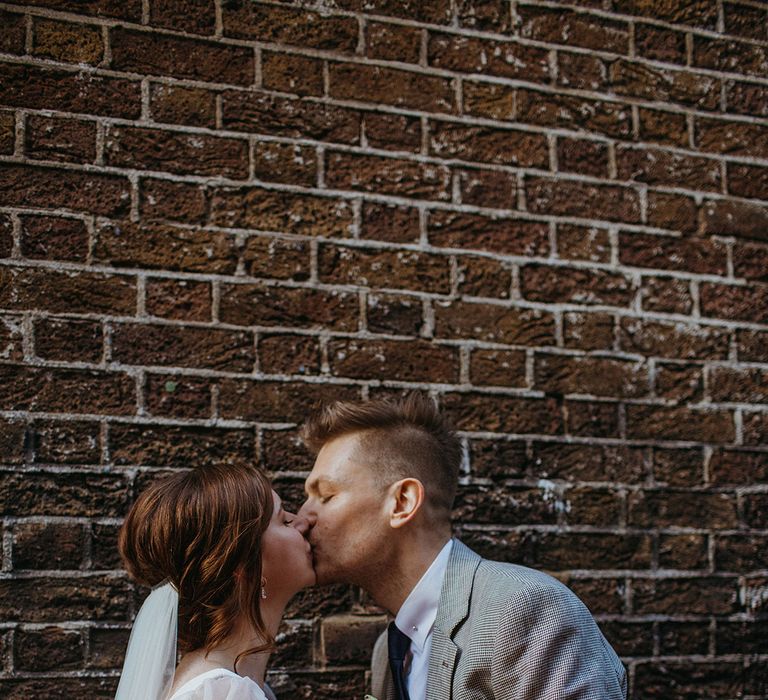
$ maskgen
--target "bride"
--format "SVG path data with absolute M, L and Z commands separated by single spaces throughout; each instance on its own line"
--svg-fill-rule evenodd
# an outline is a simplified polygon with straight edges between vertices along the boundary
M 138 583 L 152 588 L 134 623 L 115 700 L 266 700 L 274 696 L 265 684 L 266 667 L 286 604 L 297 591 L 315 582 L 310 546 L 304 537 L 308 524 L 282 508 L 280 500 L 262 471 L 247 466 L 213 465 L 177 473 L 156 482 L 142 492 L 130 510 L 120 533 L 119 549 L 128 572 Z M 177 645 L 182 658 L 176 667 Z

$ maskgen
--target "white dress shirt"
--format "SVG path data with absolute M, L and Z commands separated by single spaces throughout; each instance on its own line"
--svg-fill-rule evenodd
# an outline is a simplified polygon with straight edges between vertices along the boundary
M 450 539 L 435 558 L 430 566 L 408 596 L 398 612 L 394 622 L 399 630 L 412 640 L 406 663 L 406 682 L 410 700 L 425 700 L 433 628 L 436 618 L 440 595 L 452 546 Z

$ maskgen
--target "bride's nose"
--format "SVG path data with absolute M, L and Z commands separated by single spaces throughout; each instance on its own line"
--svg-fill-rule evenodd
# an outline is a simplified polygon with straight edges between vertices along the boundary
M 304 515 L 298 514 L 294 519 L 291 524 L 296 529 L 305 537 L 311 526 L 308 520 Z

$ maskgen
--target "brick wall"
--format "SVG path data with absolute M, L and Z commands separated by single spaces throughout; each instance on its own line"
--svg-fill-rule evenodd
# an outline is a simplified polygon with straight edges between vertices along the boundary
M 115 533 L 134 494 L 159 471 L 224 460 L 254 461 L 275 472 L 278 489 L 296 504 L 310 459 L 297 445 L 295 427 L 320 399 L 386 395 L 417 387 L 436 395 L 467 443 L 456 530 L 483 554 L 552 571 L 583 597 L 629 668 L 632 698 L 768 698 L 768 41 L 768 5 L 754 0 L 587 0 L 569 3 L 496 0 L 333 0 L 279 3 L 244 0 L 38 0 L 0 4 L 0 538 L 0 695 L 9 698 L 112 697 L 132 616 L 141 597 L 118 566 Z M 360 591 L 339 586 L 305 593 L 291 606 L 272 681 L 285 698 L 362 697 L 368 650 L 382 617 Z

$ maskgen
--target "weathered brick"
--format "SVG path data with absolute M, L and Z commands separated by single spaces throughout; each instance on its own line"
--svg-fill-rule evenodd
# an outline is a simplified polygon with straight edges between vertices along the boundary
M 547 168 L 549 162 L 548 145 L 544 135 L 529 132 L 487 127 L 471 126 L 450 122 L 430 121 L 430 138 L 429 143 L 430 153 L 439 157 L 484 163 L 530 167 Z
M 140 22 L 142 15 L 142 6 L 140 0 L 32 0 L 26 4 L 33 6 L 50 8 L 59 11 L 69 11 L 91 16 L 112 18 Z
M 366 112 L 363 119 L 366 142 L 372 147 L 399 151 L 420 152 L 422 148 L 422 123 L 420 118 L 395 114 Z
M 130 119 L 138 119 L 141 112 L 141 98 L 140 83 L 136 80 L 98 76 L 89 72 L 83 73 L 18 64 L 2 63 L 0 67 L 0 76 L 3 86 L 0 103 L 7 105 L 32 109 L 50 109 Z
M 691 189 L 720 192 L 722 187 L 721 182 L 720 163 L 716 160 L 671 153 L 658 149 L 647 149 L 619 147 L 616 154 L 618 175 L 620 179 L 644 182 L 654 186 L 664 186 L 687 187 Z
M 627 535 L 592 533 L 557 533 L 545 532 L 526 535 L 523 550 L 527 565 L 551 571 L 567 571 L 575 569 L 591 569 L 595 570 L 616 569 L 645 569 L 650 565 L 651 547 L 650 538 L 646 535 Z
M 35 516 L 116 517 L 124 515 L 129 503 L 129 483 L 126 475 L 88 472 L 18 472 L 0 472 L 0 501 L 3 513 L 9 516 Z M 50 556 L 51 552 L 46 549 L 45 556 Z
M 358 111 L 317 102 L 307 102 L 295 98 L 278 96 L 259 91 L 224 91 L 222 95 L 222 126 L 230 130 L 295 138 L 307 138 L 349 144 L 359 143 L 361 117 Z
M 21 55 L 25 53 L 26 32 L 26 18 L 23 14 L 13 13 L 4 10 L 0 12 L 0 23 L 3 28 L 3 32 L 0 36 L 0 52 L 7 54 Z
M 121 364 L 138 365 L 155 365 L 204 368 L 242 372 L 251 372 L 255 359 L 252 334 L 244 332 L 204 328 L 188 328 L 175 326 L 140 324 L 118 324 L 112 328 L 112 360 Z
M 210 321 L 212 312 L 212 291 L 209 283 L 183 279 L 148 278 L 145 283 L 145 310 L 149 315 L 179 320 L 196 321 Z
M 14 419 L 2 419 L 0 422 L 0 461 L 4 464 L 22 464 L 25 460 L 25 440 L 26 434 L 25 425 L 22 420 Z
M 686 655 L 695 654 L 706 655 L 709 650 L 710 631 L 708 622 L 693 622 L 663 621 L 659 623 L 659 652 L 664 655 Z
M 624 265 L 691 272 L 704 274 L 725 275 L 727 271 L 727 248 L 723 243 L 707 238 L 682 238 L 660 235 L 653 235 L 634 232 L 621 232 L 619 236 L 619 261 Z
M 511 272 L 511 266 L 507 263 L 483 257 L 461 256 L 457 258 L 457 274 L 458 292 L 462 295 L 505 299 L 510 297 L 510 290 L 512 281 Z
M 703 316 L 715 317 L 764 323 L 768 320 L 768 286 L 732 286 L 721 284 L 707 283 L 700 286 L 701 312 Z
M 731 194 L 743 197 L 762 198 L 768 189 L 768 168 L 764 167 L 740 164 L 727 163 L 727 175 L 728 189 Z M 768 95 L 766 100 L 768 103 Z
M 563 302 L 568 303 L 594 304 L 618 306 L 629 306 L 634 296 L 634 292 L 631 281 L 623 275 L 602 270 L 590 270 L 538 265 L 529 265 L 521 268 L 520 275 L 521 292 L 526 299 L 549 303 Z
M 315 375 L 321 371 L 321 355 L 319 341 L 316 337 L 300 335 L 279 334 L 260 337 L 258 341 L 258 351 L 259 371 L 265 373 Z
M 360 236 L 365 239 L 372 239 L 392 242 L 409 243 L 417 242 L 420 237 L 420 217 L 418 209 L 412 207 L 382 203 L 364 202 L 362 210 L 362 217 Z
M 562 507 L 561 503 L 565 505 L 565 517 L 568 525 L 589 525 L 597 527 L 617 527 L 621 518 L 622 506 L 621 496 L 612 490 L 599 490 L 592 486 L 569 488 L 560 504 L 555 500 L 557 506 Z M 553 494 L 550 498 L 557 500 L 557 496 Z
M 550 250 L 549 235 L 549 227 L 541 222 L 528 221 L 503 217 L 492 217 L 468 213 L 436 210 L 429 213 L 427 223 L 428 237 L 431 244 L 444 247 L 483 250 L 496 253 L 531 256 L 547 256 Z
M 768 453 L 731 449 L 719 448 L 714 450 L 709 465 L 710 479 L 714 485 L 744 485 L 763 482 L 768 476 Z
M 652 466 L 654 479 L 658 484 L 673 486 L 699 486 L 703 484 L 704 476 L 704 457 L 701 448 L 678 449 L 657 447 L 652 450 Z
M 472 351 L 470 358 L 470 381 L 476 385 L 514 386 L 523 387 L 527 385 L 526 374 L 526 356 L 524 351 L 516 350 L 492 350 L 479 349 Z
M 77 630 L 68 630 L 55 627 L 48 627 L 38 630 L 30 630 L 20 629 L 16 631 L 14 638 L 14 666 L 22 671 L 44 672 L 49 671 L 62 671 L 79 669 L 83 664 L 85 649 L 83 634 Z
M 530 488 L 523 486 L 508 486 L 502 490 L 495 486 L 459 486 L 452 517 L 459 522 L 471 522 L 484 525 L 495 524 L 515 525 L 520 524 L 555 524 L 557 520 L 558 503 L 545 488 Z
M 260 451 L 260 465 L 265 469 L 272 472 L 289 471 L 309 472 L 312 468 L 313 458 L 295 430 L 262 430 L 262 443 Z M 286 493 L 281 484 L 281 495 L 287 505 L 285 507 L 290 510 L 289 506 L 299 508 L 303 502 L 305 496 L 301 490 L 297 492 L 295 502 L 292 497 L 293 493 Z
M 456 11 L 460 26 L 499 33 L 507 32 L 511 27 L 511 19 L 508 5 L 502 0 L 458 0 Z
M 154 121 L 168 123 L 212 128 L 216 126 L 215 102 L 216 94 L 205 89 L 150 83 L 150 112 Z
M 671 535 L 661 535 L 659 539 L 659 565 L 663 568 L 686 569 L 705 569 L 709 566 L 708 539 L 707 535 L 691 534 L 673 534 Z M 677 508 L 669 507 L 667 503 L 661 502 L 661 495 L 654 492 L 654 503 L 650 504 L 641 502 L 640 510 L 643 516 L 652 515 L 659 518 L 659 525 L 663 526 L 667 523 L 672 522 L 674 526 L 688 519 L 688 509 L 694 510 L 697 506 L 696 501 L 700 502 L 699 507 L 706 507 L 705 497 L 714 501 L 713 497 L 721 494 L 695 494 L 693 503 L 681 507 L 679 502 L 675 503 Z M 630 508 L 637 510 L 637 502 L 630 501 Z M 633 512 L 632 517 L 636 519 L 637 513 Z
M 260 284 L 221 285 L 220 319 L 224 322 L 237 325 L 292 326 L 307 328 L 331 328 L 342 331 L 356 331 L 358 325 L 359 307 L 357 294 L 349 292 L 328 291 L 306 288 L 291 288 L 271 287 Z
M 654 356 L 683 359 L 727 359 L 730 339 L 730 334 L 727 330 L 714 327 L 680 323 L 671 324 L 658 322 L 650 322 L 632 318 L 623 318 L 619 325 L 619 339 L 621 348 L 626 351 L 639 353 L 645 356 Z
M 352 208 L 348 202 L 324 197 L 279 191 L 271 191 L 255 187 L 233 188 L 220 187 L 211 192 L 211 222 L 216 225 L 314 236 L 347 236 L 353 219 Z
M 451 199 L 450 171 L 446 166 L 407 160 L 402 160 L 371 155 L 330 152 L 326 156 L 326 185 L 335 189 L 351 189 L 425 199 L 431 199 L 445 201 Z
M 648 59 L 669 63 L 674 63 L 685 65 L 687 56 L 686 49 L 686 34 L 682 32 L 663 27 L 641 23 L 636 23 L 635 28 L 635 50 L 638 55 Z
M 559 257 L 568 259 L 585 260 L 596 262 L 611 262 L 611 244 L 609 234 L 607 230 L 595 227 L 590 227 L 567 224 L 557 224 L 557 252 Z
M 31 115 L 27 118 L 25 133 L 25 152 L 27 156 L 34 159 L 86 163 L 94 162 L 96 154 L 96 122 Z
M 758 123 L 737 122 L 696 117 L 694 121 L 695 138 L 698 149 L 705 151 L 736 156 L 743 156 L 755 158 L 768 158 L 768 126 Z
M 566 312 L 563 316 L 563 337 L 565 346 L 585 350 L 612 350 L 615 344 L 614 333 L 615 320 L 611 315 L 599 313 Z
M 735 434 L 733 415 L 727 410 L 684 408 L 671 408 L 649 405 L 629 405 L 626 407 L 627 433 L 628 437 L 638 439 L 669 440 L 681 440 L 720 443 L 734 442 Z
M 267 182 L 279 182 L 306 186 L 311 187 L 317 183 L 317 155 L 314 148 L 293 144 L 270 142 L 259 142 L 255 144 L 253 157 L 254 167 L 254 175 L 257 179 Z
M 7 700 L 22 700 L 30 697 L 41 696 L 54 700 L 65 700 L 72 697 L 88 697 L 94 700 L 108 700 L 115 695 L 119 679 L 103 677 L 67 677 L 47 678 L 43 677 L 0 681 L 0 691 Z
M 452 302 L 438 302 L 434 304 L 435 332 L 436 337 L 466 338 L 511 344 L 554 345 L 554 320 L 551 314 L 543 311 L 510 307 L 502 305 L 459 301 Z
M 584 444 L 579 445 L 543 442 L 534 442 L 532 447 L 533 461 L 533 475 L 537 478 L 565 480 L 572 482 L 620 482 L 634 484 L 643 482 L 647 477 L 647 469 L 645 465 L 644 452 L 641 448 L 588 445 Z
M 211 418 L 211 387 L 213 382 L 209 379 L 185 375 L 147 374 L 144 390 L 144 399 L 147 410 L 151 415 L 184 418 Z
M 13 153 L 15 145 L 15 138 L 16 120 L 13 112 L 0 112 L 0 152 L 4 155 L 9 155 Z
M 109 165 L 182 174 L 190 174 L 229 177 L 235 179 L 245 179 L 248 175 L 248 144 L 244 139 L 221 138 L 198 134 L 189 134 L 135 127 L 109 126 L 105 138 L 105 162 Z
M 762 493 L 746 494 L 743 501 L 744 505 L 744 521 L 748 528 L 765 529 L 768 527 L 768 494 Z
M 503 438 L 495 440 L 473 439 L 469 441 L 469 448 L 470 470 L 473 476 L 503 479 L 508 478 L 521 478 L 525 474 L 528 464 L 525 442 Z
M 416 336 L 420 333 L 423 323 L 423 306 L 421 300 L 417 298 L 390 294 L 377 294 L 368 294 L 366 313 L 368 330 L 375 333 Z
M 625 580 L 620 578 L 571 578 L 567 581 L 569 586 L 584 603 L 593 614 L 619 614 L 625 611 L 625 591 L 626 587 Z
M 715 566 L 718 571 L 726 571 L 741 572 L 760 569 L 760 562 L 764 562 L 768 554 L 768 537 L 759 534 L 749 535 L 737 534 L 739 535 L 717 535 L 715 542 Z
M 697 216 L 698 208 L 693 198 L 670 193 L 648 191 L 647 216 L 647 224 L 685 233 L 695 233 L 698 228 L 698 220 Z
M 62 218 L 47 216 L 25 215 L 20 217 L 21 226 L 20 239 L 20 252 L 25 257 L 33 259 L 62 260 L 73 262 L 85 262 L 88 254 L 88 231 L 83 220 L 71 218 Z
M 35 17 L 33 24 L 33 39 L 32 54 L 43 58 L 47 58 L 62 62 L 97 65 L 101 62 L 104 52 L 102 33 L 99 27 L 53 20 L 41 17 Z
M 664 0 L 615 0 L 613 6 L 618 12 L 656 19 L 675 24 L 687 24 L 697 27 L 715 29 L 717 20 L 717 8 L 708 0 L 694 0 L 682 4 L 665 2 Z
M 668 145 L 686 148 L 690 146 L 690 137 L 687 120 L 685 114 L 645 108 L 639 108 L 638 112 L 639 118 L 638 136 L 645 141 L 652 141 L 657 144 Z
M 568 180 L 560 180 L 538 177 L 526 178 L 526 194 L 528 207 L 533 213 L 566 216 L 578 216 L 592 218 L 601 218 L 611 221 L 640 222 L 640 207 L 638 193 L 632 188 L 613 185 L 600 185 Z
M 446 70 L 477 74 L 485 74 L 509 78 L 519 78 L 533 82 L 548 82 L 550 75 L 548 53 L 545 49 L 516 43 L 455 34 L 430 33 L 427 51 L 427 58 L 429 65 Z
M 603 620 L 597 623 L 603 635 L 614 650 L 620 657 L 629 656 L 645 657 L 653 655 L 654 635 L 652 622 L 641 622 L 624 620 L 618 621 Z
M 510 86 L 493 83 L 476 82 L 467 80 L 462 83 L 463 108 L 466 113 L 478 115 L 501 120 L 515 120 L 516 114 L 517 90 Z
M 455 96 L 452 81 L 446 78 L 390 68 L 357 64 L 331 63 L 329 67 L 330 82 L 329 93 L 332 98 L 358 100 L 427 111 L 451 113 L 455 111 Z
M 665 364 L 658 363 L 656 367 L 654 380 L 655 384 L 655 394 L 661 398 L 670 399 L 679 404 L 688 401 L 699 401 L 703 398 L 704 390 L 703 368 L 695 365 Z
M 516 209 L 517 179 L 515 175 L 509 172 L 474 168 L 454 169 L 454 174 L 458 179 L 461 203 L 487 207 L 492 207 L 504 209 Z
M 738 622 L 718 621 L 715 637 L 717 654 L 745 654 L 749 653 L 756 654 L 761 654 L 764 647 L 765 639 L 764 629 L 759 621 L 744 621 Z
M 453 15 L 451 2 L 447 0 L 436 0 L 426 3 L 415 0 L 336 0 L 335 4 L 340 8 L 355 12 L 365 12 L 407 19 L 422 22 L 438 24 L 449 24 Z
M 609 162 L 607 145 L 601 142 L 561 137 L 557 141 L 557 169 L 561 172 L 572 172 L 604 178 L 608 176 Z
M 328 344 L 328 359 L 332 375 L 360 379 L 382 379 L 419 382 L 454 383 L 458 381 L 459 371 L 459 357 L 456 348 L 436 345 L 427 341 L 419 340 L 404 341 L 339 339 L 331 339 Z
M 255 68 L 255 61 L 252 48 L 221 44 L 217 42 L 158 34 L 117 26 L 110 30 L 110 44 L 112 56 L 112 67 L 117 70 L 156 75 L 246 86 L 254 84 Z
M 550 354 L 537 354 L 534 359 L 534 387 L 550 394 L 587 394 L 627 398 L 637 398 L 648 395 L 650 382 L 647 364 L 639 362 L 602 358 L 562 356 Z
M 757 368 L 737 368 L 721 366 L 714 366 L 709 368 L 709 381 L 710 393 L 713 401 L 724 402 L 768 403 L 768 370 Z
M 45 167 L 39 167 L 2 163 L 0 167 L 0 204 L 15 206 L 62 208 L 107 216 L 120 216 L 127 213 L 130 205 L 130 187 L 128 179 L 118 175 L 74 171 Z
M 13 533 L 13 563 L 14 569 L 46 570 L 51 569 L 79 569 L 83 566 L 86 534 L 83 525 L 78 523 L 43 523 L 34 521 L 16 523 Z
M 131 222 L 102 222 L 97 229 L 93 255 L 95 260 L 119 267 L 135 267 L 230 274 L 234 273 L 237 265 L 237 253 L 234 237 L 226 233 L 186 229 L 160 224 L 135 224 Z
M 738 72 L 743 75 L 752 75 L 763 77 L 768 71 L 768 52 L 764 46 L 757 44 L 725 39 L 715 39 L 695 35 L 693 45 L 693 61 L 694 65 L 713 70 Z
M 310 278 L 310 246 L 308 241 L 261 236 L 256 236 L 247 238 L 243 251 L 243 259 L 247 274 L 253 277 L 288 279 L 296 281 L 304 281 Z
M 42 359 L 59 361 L 100 362 L 103 354 L 103 334 L 102 325 L 99 321 L 47 318 L 34 320 L 34 342 L 35 354 Z
M 564 402 L 564 411 L 566 418 L 566 434 L 576 436 L 610 438 L 619 438 L 620 426 L 619 421 L 618 404 L 606 401 L 597 401 L 569 400 Z
M 706 201 L 703 207 L 705 232 L 709 234 L 714 234 L 768 241 L 768 207 L 749 202 L 727 200 Z
M 139 182 L 140 212 L 142 220 L 165 220 L 178 221 L 186 223 L 200 223 L 204 221 L 207 215 L 207 202 L 206 191 L 199 185 L 168 180 L 148 178 L 141 178 Z
M 768 335 L 764 332 L 753 330 L 739 329 L 736 333 L 736 338 L 738 357 L 740 361 L 768 362 Z
M 329 692 L 340 697 L 363 697 L 367 688 L 366 673 L 362 668 L 344 669 L 331 668 L 327 670 L 319 670 L 307 671 L 299 670 L 293 671 L 290 675 L 278 673 L 273 677 L 268 677 L 267 681 L 274 692 L 283 697 L 287 697 L 293 692 L 299 696 L 321 698 L 323 694 Z
M 743 416 L 743 436 L 744 444 L 749 445 L 760 445 L 764 444 L 768 438 L 768 414 L 764 413 L 753 413 L 745 412 Z
M 704 521 L 710 528 L 723 529 L 736 527 L 738 523 L 736 497 L 732 494 L 683 491 L 655 491 L 648 490 L 630 494 L 628 502 L 628 524 L 637 527 L 698 527 Z
M 120 525 L 93 523 L 92 527 L 91 542 L 91 569 L 101 570 L 118 569 L 122 569 L 122 564 L 118 548 L 118 534 Z
M 524 6 L 517 9 L 521 24 L 519 32 L 525 38 L 617 53 L 626 54 L 629 48 L 629 28 L 625 22 L 609 20 L 586 13 L 579 13 L 558 8 L 544 8 L 533 6 Z
M 698 577 L 694 579 L 682 578 L 660 579 L 638 579 L 632 581 L 632 599 L 635 614 L 648 614 L 675 615 L 681 610 L 686 610 L 690 614 L 718 614 L 723 615 L 737 612 L 739 608 L 738 593 L 736 581 L 728 578 Z
M 36 420 L 33 427 L 33 433 L 32 443 L 34 451 L 34 459 L 35 463 L 58 464 L 101 464 L 101 449 L 100 426 L 97 422 L 73 421 L 46 421 Z
M 109 428 L 109 445 L 111 458 L 116 465 L 132 465 L 180 467 L 200 466 L 210 464 L 252 463 L 255 459 L 255 439 L 252 429 L 240 429 L 152 425 L 112 424 Z
M 211 0 L 156 0 L 150 4 L 149 15 L 149 23 L 153 26 L 159 26 L 178 31 L 182 31 L 204 35 L 210 35 L 214 33 L 216 20 L 215 11 L 215 3 Z
M 368 660 L 368 649 L 372 649 L 380 633 L 384 631 L 387 623 L 383 616 L 376 617 L 353 615 L 335 616 L 324 619 L 321 625 L 321 641 L 324 657 L 329 664 L 337 665 L 366 664 Z
M 366 23 L 366 53 L 369 58 L 410 63 L 418 63 L 420 56 L 422 31 L 417 27 L 406 26 L 372 21 Z
M 767 91 L 765 85 L 735 81 L 728 81 L 726 84 L 726 97 L 727 111 L 750 116 L 764 117 L 768 116 L 768 100 L 766 95 Z
M 99 669 L 121 669 L 128 643 L 130 634 L 130 629 L 108 628 L 90 628 L 89 633 L 89 643 L 88 666 Z
M 543 433 L 549 435 L 562 434 L 563 429 L 562 415 L 558 403 L 551 399 L 537 399 L 477 393 L 448 393 L 443 396 L 442 406 L 449 419 L 457 429 L 514 433 Z
M 304 96 L 310 95 L 321 96 L 324 91 L 323 62 L 319 59 L 297 55 L 270 52 L 264 51 L 262 55 L 262 84 L 264 88 Z
M 318 275 L 321 282 L 332 284 L 369 286 L 370 287 L 401 287 L 423 292 L 447 294 L 450 290 L 450 262 L 449 257 L 411 251 L 400 251 L 344 247 L 327 244 L 321 244 L 318 254 Z

